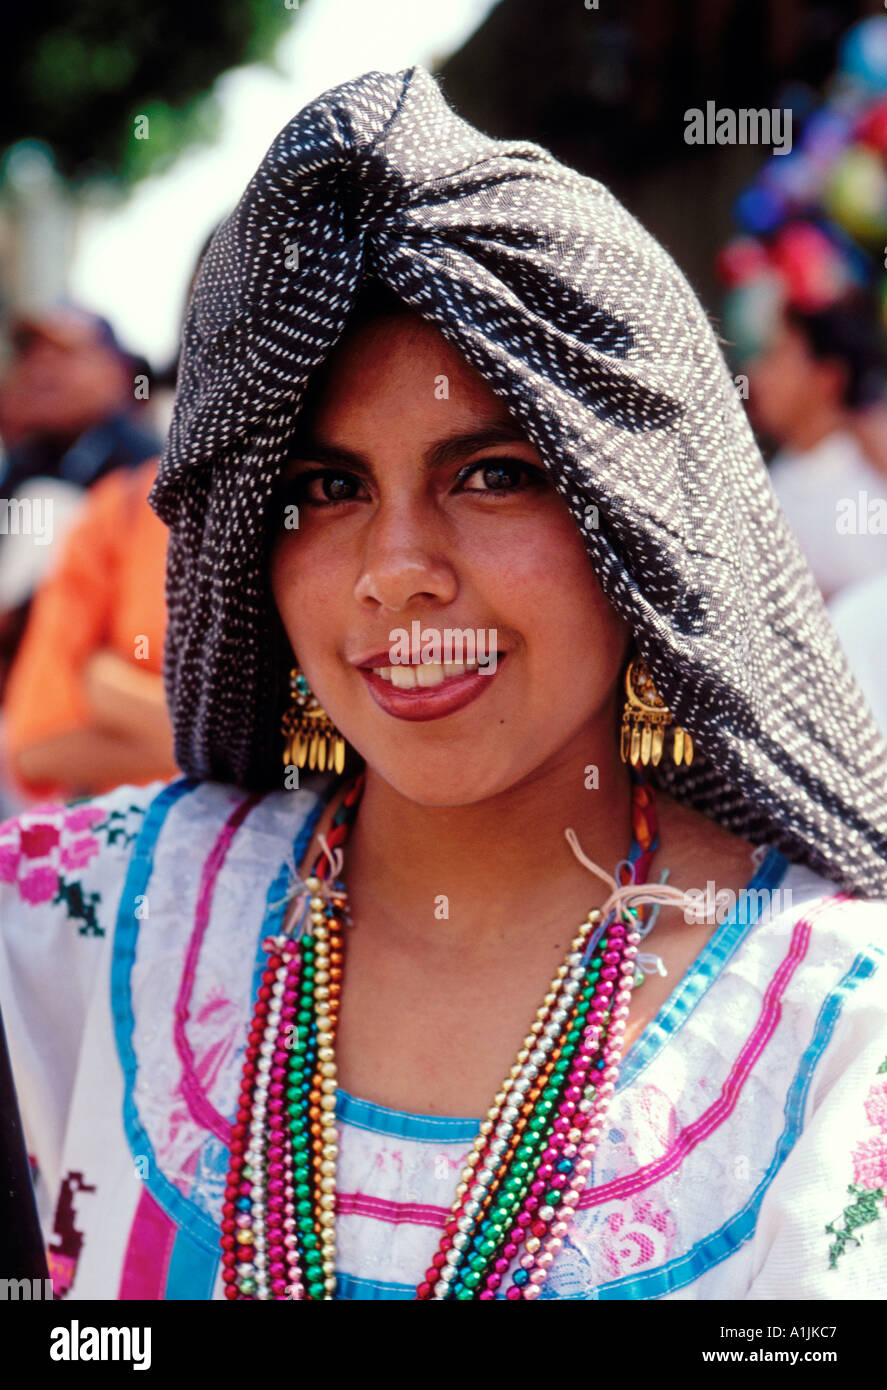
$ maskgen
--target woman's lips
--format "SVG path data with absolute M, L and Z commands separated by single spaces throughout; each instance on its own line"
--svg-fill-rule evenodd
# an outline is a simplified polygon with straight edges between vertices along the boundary
M 466 706 L 483 694 L 484 690 L 493 683 L 506 655 L 501 653 L 497 655 L 495 669 L 481 668 L 447 678 L 437 686 L 400 689 L 365 667 L 358 668 L 377 704 L 386 712 L 397 718 L 417 721 L 441 718 Z

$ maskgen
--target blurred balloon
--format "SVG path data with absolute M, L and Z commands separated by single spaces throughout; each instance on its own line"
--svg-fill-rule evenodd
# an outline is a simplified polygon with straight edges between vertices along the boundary
M 830 165 L 845 147 L 851 138 L 852 123 L 848 116 L 826 105 L 811 115 L 803 128 L 800 145 L 805 156 L 818 165 Z
M 801 222 L 787 226 L 776 235 L 770 251 L 772 264 L 785 281 L 788 298 L 802 309 L 813 310 L 824 307 L 851 287 L 852 281 L 849 269 L 835 246 L 815 225 Z
M 867 242 L 882 240 L 887 233 L 887 176 L 879 156 L 869 149 L 855 145 L 840 156 L 827 180 L 824 192 L 824 206 L 831 216 L 851 234 Z
M 831 244 L 843 264 L 852 283 L 859 286 L 871 284 L 875 277 L 881 273 L 882 269 L 880 248 L 877 261 L 843 228 L 836 223 L 820 215 L 814 215 L 807 219 L 814 223 Z
M 765 234 L 772 231 L 782 223 L 788 211 L 787 201 L 782 194 L 773 189 L 761 186 L 753 185 L 742 193 L 736 201 L 734 208 L 734 216 L 742 229 L 754 234 Z
M 823 177 L 822 168 L 798 149 L 788 155 L 771 157 L 756 180 L 757 186 L 769 189 L 788 211 L 798 212 L 808 205 L 816 203 L 820 194 Z
M 769 272 L 769 259 L 766 250 L 760 241 L 751 237 L 741 237 L 729 242 L 718 255 L 716 264 L 717 272 L 722 280 L 730 289 Z
M 785 298 L 783 285 L 778 275 L 768 271 L 729 291 L 725 298 L 722 319 L 722 335 L 732 346 L 731 358 L 740 364 L 752 358 L 762 351 L 771 338 Z
M 887 99 L 883 99 L 865 112 L 860 120 L 854 133 L 856 139 L 866 146 L 883 156 L 887 151 Z
M 853 26 L 842 39 L 839 54 L 839 70 L 873 91 L 887 90 L 887 16 L 875 16 Z

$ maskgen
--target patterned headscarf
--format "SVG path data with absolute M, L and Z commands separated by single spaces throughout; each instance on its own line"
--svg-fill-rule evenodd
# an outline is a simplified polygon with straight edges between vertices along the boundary
M 863 896 L 887 895 L 887 749 L 848 670 L 814 581 L 781 512 L 714 333 L 698 301 L 670 257 L 601 184 L 564 166 L 535 143 L 488 139 L 455 114 L 425 67 L 370 73 L 322 94 L 282 130 L 205 256 L 189 306 L 174 415 L 150 503 L 169 527 L 165 677 L 178 763 L 187 774 L 261 789 L 282 787 L 280 722 L 292 660 L 269 589 L 266 530 L 269 502 L 293 441 L 306 385 L 337 343 L 364 278 L 379 280 L 438 330 L 483 377 L 526 431 L 577 522 L 605 596 L 629 625 L 662 697 L 697 745 L 691 768 L 660 764 L 656 779 L 674 795 L 757 844 L 767 842 Z

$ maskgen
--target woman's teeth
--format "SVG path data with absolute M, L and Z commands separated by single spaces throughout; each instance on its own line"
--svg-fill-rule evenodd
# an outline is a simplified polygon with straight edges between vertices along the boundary
M 437 686 L 450 677 L 463 675 L 468 671 L 477 669 L 477 663 L 423 663 L 419 665 L 400 665 L 373 669 L 374 674 L 392 683 L 396 688 L 405 689 Z

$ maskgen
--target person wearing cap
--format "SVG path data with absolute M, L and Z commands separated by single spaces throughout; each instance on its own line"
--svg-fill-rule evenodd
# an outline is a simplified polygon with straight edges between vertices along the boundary
M 66 304 L 15 319 L 9 331 L 12 354 L 0 382 L 0 437 L 6 450 L 2 483 L 6 496 L 15 494 L 20 485 L 35 476 L 57 477 L 85 488 L 118 466 L 134 466 L 157 452 L 160 444 L 147 423 L 139 420 L 133 379 L 140 362 L 122 348 L 107 320 L 75 306 Z
M 370 72 L 317 97 L 279 135 L 207 252 L 190 303 L 173 421 L 149 501 L 168 529 L 165 681 L 181 778 L 38 810 L 0 824 L 0 996 L 28 1139 L 40 1170 L 44 1227 L 56 1289 L 72 1300 L 745 1300 L 883 1298 L 887 1292 L 884 1118 L 887 1044 L 887 750 L 842 656 L 815 583 L 779 507 L 709 321 L 677 266 L 607 190 L 531 143 L 487 138 L 452 112 L 430 72 Z
M 83 490 L 119 467 L 131 468 L 156 455 L 160 444 L 146 420 L 139 420 L 134 380 L 141 363 L 123 349 L 106 319 L 73 305 L 63 304 L 17 318 L 8 330 L 12 353 L 0 380 L 0 441 L 5 452 L 0 460 L 0 502 L 20 515 L 22 506 L 35 515 L 46 513 L 47 523 L 40 534 L 13 519 L 0 536 L 0 699 L 28 618 L 31 599 L 75 515 Z

